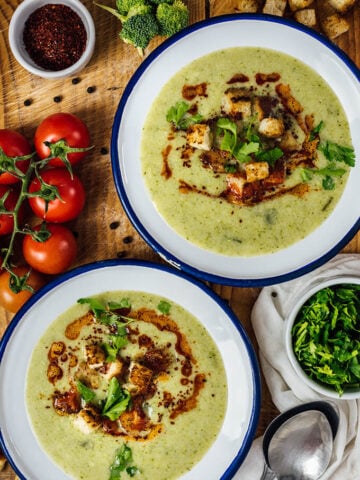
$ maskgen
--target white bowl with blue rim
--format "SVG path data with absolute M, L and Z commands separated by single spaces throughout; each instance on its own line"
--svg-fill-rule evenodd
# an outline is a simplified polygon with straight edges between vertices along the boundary
M 311 271 L 326 262 L 344 247 L 358 231 L 360 224 L 360 203 L 356 201 L 360 179 L 360 138 L 358 134 L 360 126 L 360 70 L 338 47 L 316 32 L 300 24 L 282 18 L 265 15 L 242 14 L 221 16 L 197 23 L 164 42 L 144 60 L 129 82 L 120 101 L 113 123 L 111 150 L 113 174 L 118 194 L 126 212 L 138 232 L 156 252 L 173 266 L 202 279 L 211 282 L 236 286 L 251 287 L 263 286 L 290 280 Z M 154 100 L 166 82 L 182 68 L 197 58 L 217 50 L 235 46 L 250 46 L 272 49 L 296 58 L 312 68 L 325 79 L 340 101 L 348 119 L 357 162 L 351 170 L 344 193 L 331 214 L 321 225 L 303 239 L 288 247 L 274 253 L 250 256 L 228 256 L 204 249 L 182 238 L 163 218 L 152 199 L 143 177 L 140 153 L 142 130 L 147 114 Z
M 255 435 L 261 403 L 259 370 L 254 350 L 244 329 L 229 307 L 210 289 L 198 281 L 170 267 L 147 262 L 109 260 L 86 265 L 64 274 L 35 293 L 15 316 L 0 342 L 0 446 L 19 477 L 25 480 L 43 480 L 45 476 L 54 480 L 65 480 L 70 478 L 51 459 L 42 449 L 33 430 L 27 412 L 25 397 L 27 371 L 32 352 L 39 339 L 58 316 L 76 303 L 79 298 L 116 290 L 144 292 L 160 296 L 180 305 L 197 318 L 205 327 L 219 349 L 227 376 L 227 406 L 223 423 L 216 439 L 208 451 L 192 470 L 181 476 L 181 480 L 198 480 L 203 477 L 210 480 L 231 479 L 245 458 Z

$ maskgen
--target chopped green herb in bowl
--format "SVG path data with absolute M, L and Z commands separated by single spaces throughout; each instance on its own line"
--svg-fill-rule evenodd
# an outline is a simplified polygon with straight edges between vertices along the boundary
M 360 397 L 360 277 L 337 277 L 326 281 L 308 291 L 296 304 L 287 320 L 286 333 L 286 345 L 289 358 L 296 372 L 311 388 L 325 395 L 335 398 L 347 399 Z

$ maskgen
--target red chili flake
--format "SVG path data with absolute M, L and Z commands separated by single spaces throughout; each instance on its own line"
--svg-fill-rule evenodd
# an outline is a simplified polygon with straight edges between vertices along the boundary
M 29 55 L 36 64 L 45 69 L 55 71 L 62 70 L 69 67 L 78 61 L 82 55 L 85 49 L 87 40 L 87 34 L 83 22 L 77 13 L 69 7 L 62 4 L 46 4 L 33 12 L 26 21 L 23 34 L 23 39 L 25 47 Z

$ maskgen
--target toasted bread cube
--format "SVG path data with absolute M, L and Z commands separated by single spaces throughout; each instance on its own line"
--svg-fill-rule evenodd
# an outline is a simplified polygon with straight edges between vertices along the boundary
M 284 14 L 287 3 L 287 0 L 266 0 L 264 5 L 263 8 L 263 13 L 278 16 L 283 16 Z
M 86 360 L 89 367 L 89 368 L 94 369 L 100 368 L 104 363 L 106 359 L 106 358 L 105 354 L 103 350 L 99 345 L 95 344 L 89 344 L 85 346 L 85 350 Z
M 261 105 L 261 102 L 259 97 L 257 95 L 254 99 L 254 101 L 252 107 L 252 114 L 256 116 L 257 120 L 260 121 L 265 117 L 265 113 Z
M 107 380 L 111 380 L 112 378 L 121 374 L 123 366 L 122 362 L 117 359 L 116 360 L 106 365 L 106 371 L 104 375 L 104 376 Z
M 237 5 L 236 3 L 235 11 L 238 13 L 253 13 L 257 12 L 259 7 L 259 3 L 258 0 L 237 0 Z
M 314 0 L 289 0 L 289 6 L 292 11 L 295 11 L 307 8 L 308 7 L 312 4 Z
M 341 35 L 349 30 L 349 24 L 347 20 L 339 15 L 337 12 L 333 14 L 328 16 L 322 20 L 321 25 L 325 33 L 330 39 L 334 39 Z
M 83 433 L 88 434 L 96 430 L 100 427 L 100 423 L 96 420 L 97 414 L 94 409 L 90 407 L 86 407 L 81 410 L 75 417 L 73 422 L 75 427 Z
M 310 27 L 314 27 L 315 26 L 317 22 L 315 9 L 304 9 L 302 10 L 296 11 L 294 15 L 295 20 L 302 24 Z
M 261 180 L 269 176 L 269 164 L 266 162 L 250 162 L 245 165 L 246 179 L 249 183 L 256 181 Z
M 247 183 L 246 178 L 243 177 L 238 174 L 228 174 L 226 177 L 227 187 L 230 192 L 235 195 L 242 198 L 244 186 Z
M 259 126 L 259 133 L 267 137 L 272 138 L 277 138 L 284 134 L 285 129 L 283 121 L 281 119 L 277 119 L 272 117 L 267 117 L 263 119 L 262 119 Z
M 145 392 L 151 381 L 153 373 L 150 369 L 136 362 L 132 362 L 130 366 L 129 379 L 128 377 L 129 387 L 130 391 L 134 391 L 137 393 L 141 393 Z
M 299 149 L 301 145 L 299 141 L 291 132 L 287 130 L 282 137 L 279 146 L 282 150 L 289 151 L 295 151 Z
M 187 143 L 191 146 L 195 148 L 209 151 L 212 146 L 212 136 L 210 126 L 205 124 L 193 124 L 188 127 L 187 132 Z
M 227 114 L 235 117 L 239 116 L 243 119 L 251 117 L 252 111 L 252 103 L 251 98 L 249 93 L 246 89 L 242 88 L 230 88 L 225 91 L 222 101 L 222 110 Z
M 355 5 L 356 1 L 357 0 L 329 0 L 330 5 L 337 11 L 342 14 L 346 13 L 347 12 Z

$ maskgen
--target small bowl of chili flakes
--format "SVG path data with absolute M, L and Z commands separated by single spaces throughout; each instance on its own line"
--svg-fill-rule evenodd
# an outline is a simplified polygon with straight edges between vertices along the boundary
M 34 74 L 47 79 L 58 79 L 71 76 L 83 69 L 91 59 L 95 45 L 95 27 L 92 17 L 86 7 L 78 0 L 24 0 L 15 11 L 11 19 L 9 27 L 9 37 L 10 47 L 16 59 L 25 69 Z

